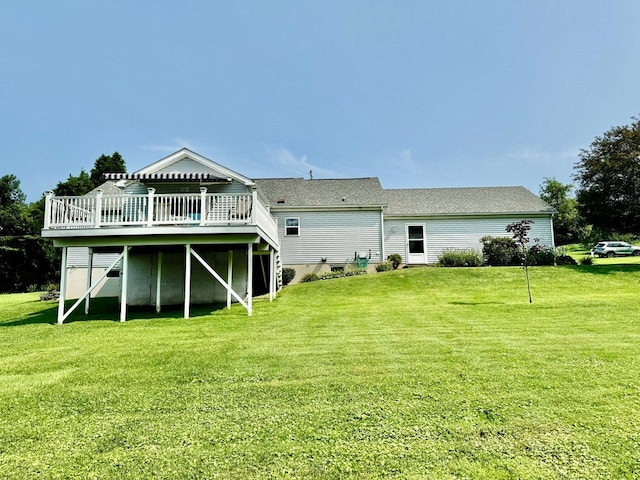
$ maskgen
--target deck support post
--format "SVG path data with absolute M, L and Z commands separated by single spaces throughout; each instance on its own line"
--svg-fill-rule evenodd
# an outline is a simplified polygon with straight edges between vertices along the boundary
M 125 245 L 123 249 L 121 287 L 121 301 L 120 318 L 120 322 L 126 322 L 127 304 L 128 283 L 129 265 L 129 247 Z
M 190 310 L 191 283 L 191 244 L 186 244 L 185 270 L 184 289 L 185 294 L 184 301 L 184 317 L 185 319 L 189 318 Z
M 233 277 L 233 250 L 229 250 L 228 255 L 227 281 L 227 283 L 230 287 L 232 285 Z M 231 309 L 231 292 L 229 287 L 227 290 L 227 298 L 226 296 L 227 304 L 227 309 Z
M 58 319 L 58 324 L 63 324 L 65 320 L 91 293 L 107 276 L 123 258 L 125 254 L 124 251 L 118 257 L 94 283 L 92 283 L 82 296 L 80 296 L 67 312 L 64 312 L 64 302 L 59 304 Z M 61 275 L 61 280 L 62 292 L 66 292 L 66 280 L 65 276 Z M 66 269 L 67 260 L 63 257 L 65 268 Z M 62 301 L 66 295 L 60 297 Z M 66 253 L 62 255 L 66 257 Z
M 248 255 L 247 262 L 247 305 L 248 315 L 251 316 L 252 314 L 253 274 L 253 244 L 248 242 L 247 255 Z
M 67 271 L 67 246 L 62 247 L 61 258 L 61 269 L 60 288 L 60 292 L 58 308 L 57 323 L 60 325 L 64 322 L 64 303 L 66 295 Z
M 92 283 L 93 259 L 94 252 L 92 247 L 88 247 L 88 257 L 87 278 L 87 282 L 86 286 L 88 291 L 91 287 Z M 85 300 L 85 315 L 89 315 L 90 301 L 90 295 L 88 295 Z
M 239 294 L 232 289 L 231 285 L 226 282 L 198 253 L 198 252 L 191 248 L 191 255 L 219 282 L 243 307 L 249 311 L 249 306 L 246 301 L 241 298 Z
M 161 250 L 158 254 L 157 261 L 156 298 L 156 312 L 160 313 L 161 309 L 161 291 L 162 273 L 163 253 Z

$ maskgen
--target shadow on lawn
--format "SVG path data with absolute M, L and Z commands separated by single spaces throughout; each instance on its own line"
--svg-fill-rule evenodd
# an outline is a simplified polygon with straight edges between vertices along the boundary
M 608 265 L 594 265 L 564 266 L 559 268 L 570 268 L 580 273 L 602 275 L 630 272 L 640 272 L 640 264 L 612 264 Z
M 486 305 L 504 305 L 504 302 L 493 301 L 475 302 L 454 301 L 449 303 L 449 304 L 454 305 L 471 306 Z
M 64 324 L 87 321 L 106 321 L 119 322 L 120 306 L 117 298 L 99 298 L 91 300 L 90 314 L 84 315 L 84 304 L 79 305 L 75 311 L 65 320 Z M 163 319 L 183 319 L 183 305 L 164 306 L 162 311 L 158 313 L 153 307 L 127 307 L 127 322 L 140 320 Z M 30 314 L 22 318 L 0 323 L 0 327 L 8 327 L 37 324 L 57 324 L 58 301 L 50 301 L 50 307 Z M 227 305 L 219 302 L 218 304 L 192 305 L 190 311 L 190 318 L 207 316 L 224 309 Z M 65 312 L 72 306 L 75 300 L 65 301 Z

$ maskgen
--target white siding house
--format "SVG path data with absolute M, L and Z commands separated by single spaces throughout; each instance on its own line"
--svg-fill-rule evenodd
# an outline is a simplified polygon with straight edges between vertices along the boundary
M 506 236 L 506 225 L 526 218 L 534 222 L 529 237 L 553 248 L 553 209 L 524 187 L 409 189 L 383 189 L 377 178 L 327 179 L 280 178 L 250 179 L 185 148 L 136 172 L 107 174 L 105 186 L 81 197 L 57 197 L 50 193 L 46 197 L 45 225 L 41 234 L 63 250 L 61 292 L 58 319 L 60 324 L 83 299 L 88 312 L 90 298 L 102 295 L 120 296 L 120 319 L 125 321 L 127 305 L 152 305 L 159 311 L 163 305 L 183 303 L 185 317 L 189 316 L 190 303 L 240 302 L 251 315 L 253 294 L 268 293 L 271 300 L 280 286 L 281 267 L 294 267 L 297 279 L 309 272 L 320 272 L 366 264 L 371 271 L 390 254 L 399 253 L 405 265 L 433 265 L 442 251 L 449 248 L 480 248 L 482 236 Z M 79 298 L 70 310 L 65 311 L 64 298 Z
M 308 272 L 320 273 L 335 269 L 344 269 L 353 265 L 357 258 L 373 267 L 384 259 L 382 242 L 383 206 L 380 202 L 382 189 L 377 178 L 339 179 L 276 178 L 272 179 L 256 179 L 257 187 L 268 200 L 272 215 L 277 219 L 282 261 L 283 265 L 296 269 L 296 280 Z
M 534 221 L 529 236 L 532 241 L 537 238 L 542 245 L 554 246 L 552 216 L 555 211 L 538 197 L 523 187 L 482 187 L 475 188 L 399 189 L 384 190 L 388 206 L 385 210 L 384 229 L 385 255 L 397 253 L 402 255 L 404 264 L 434 264 L 444 249 L 475 249 L 480 251 L 482 247 L 480 240 L 483 236 L 507 237 L 506 226 L 511 223 L 526 219 Z

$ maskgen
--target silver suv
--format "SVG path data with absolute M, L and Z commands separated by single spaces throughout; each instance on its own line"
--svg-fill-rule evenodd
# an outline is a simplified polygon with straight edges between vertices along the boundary
M 600 242 L 593 248 L 592 253 L 600 257 L 604 257 L 627 256 L 632 255 L 636 256 L 640 255 L 640 247 L 631 245 L 629 243 L 617 241 L 609 241 L 605 242 Z

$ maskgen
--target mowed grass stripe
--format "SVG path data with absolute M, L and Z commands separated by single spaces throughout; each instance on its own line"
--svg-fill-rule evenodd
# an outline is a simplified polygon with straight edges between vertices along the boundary
M 180 310 L 166 312 L 161 319 L 148 312 L 131 310 L 129 323 L 119 324 L 113 302 L 95 301 L 93 315 L 73 314 L 68 325 L 55 326 L 55 304 L 37 302 L 37 295 L 0 295 L 0 478 L 201 478 L 205 477 L 254 478 L 636 478 L 640 471 L 640 321 L 640 270 L 637 266 L 531 268 L 533 303 L 529 305 L 523 271 L 519 268 L 413 269 L 287 287 L 274 303 L 257 300 L 253 318 L 237 306 L 228 311 L 197 308 L 193 319 L 179 319 Z

